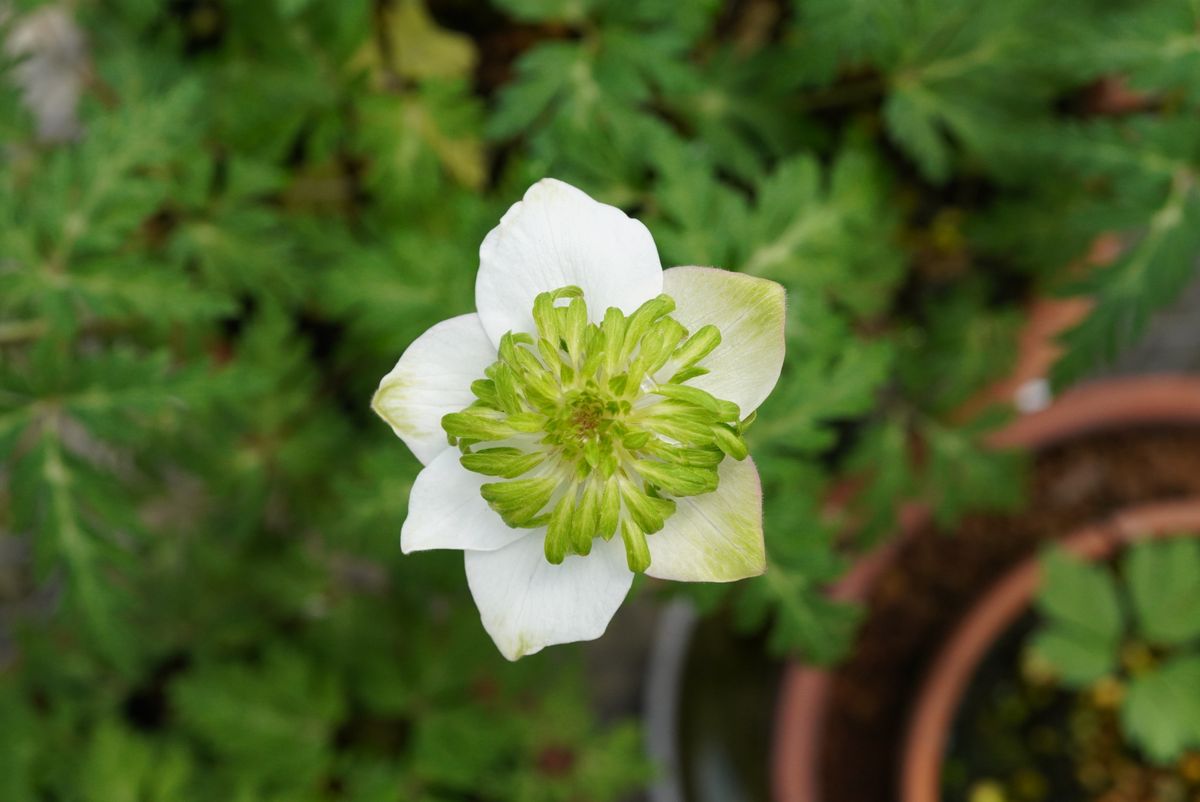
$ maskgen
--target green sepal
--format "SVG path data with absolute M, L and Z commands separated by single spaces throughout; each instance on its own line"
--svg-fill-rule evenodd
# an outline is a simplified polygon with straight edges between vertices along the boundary
M 546 410 L 552 409 L 555 403 L 558 392 L 559 384 L 548 372 L 542 370 L 536 374 L 518 375 L 518 382 L 524 390 L 526 398 L 531 404 L 539 409 Z
M 538 340 L 548 342 L 555 351 L 562 337 L 559 327 L 559 318 L 558 311 L 549 297 L 548 292 L 539 295 L 535 301 L 533 316 L 540 338 Z
M 477 441 L 493 441 L 506 439 L 516 432 L 507 419 L 496 412 L 482 408 L 468 407 L 465 411 L 444 415 L 440 423 L 449 436 Z
M 685 404 L 673 404 L 663 403 L 655 406 L 653 415 L 648 416 L 644 422 L 645 427 L 654 433 L 676 441 L 689 443 L 708 442 L 712 436 L 710 429 L 712 422 L 705 414 L 698 415 L 695 407 Z
M 675 496 L 694 496 L 714 491 L 718 488 L 719 478 L 717 472 L 714 468 L 699 467 L 648 460 L 639 460 L 634 463 L 634 468 L 646 481 Z
M 535 298 L 533 309 L 533 317 L 540 335 L 556 345 L 564 336 L 564 329 L 561 325 L 562 317 L 562 308 L 555 305 L 557 301 L 565 299 L 582 299 L 583 293 L 581 287 L 570 285 L 554 291 L 539 293 Z
M 606 453 L 602 453 L 600 442 L 594 438 L 585 443 L 582 452 L 585 464 L 591 469 L 598 469 L 605 454 Z
M 625 392 L 636 392 L 641 386 L 647 372 L 645 362 L 641 359 L 636 357 L 629 365 L 626 372 L 622 377 L 624 381 L 623 385 Z
M 625 547 L 628 567 L 633 573 L 642 573 L 650 566 L 651 558 L 645 533 L 629 519 L 622 522 L 621 530 L 622 538 Z
M 463 455 L 459 460 L 467 470 L 484 475 L 511 479 L 522 475 L 543 462 L 548 454 L 543 451 L 525 452 L 513 447 L 498 447 L 484 449 Z
M 651 440 L 643 450 L 667 463 L 689 467 L 700 468 L 716 468 L 724 459 L 726 455 L 721 449 L 715 446 L 695 447 L 674 445 L 658 440 Z
M 652 437 L 650 432 L 642 430 L 628 433 L 622 439 L 622 444 L 627 450 L 636 451 L 644 448 L 651 443 Z
M 617 529 L 620 519 L 621 494 L 617 481 L 605 481 L 603 487 L 599 507 L 596 534 L 610 541 Z
M 660 318 L 675 310 L 675 301 L 667 295 L 660 295 L 643 303 L 627 320 L 622 346 L 619 351 L 618 364 L 624 364 L 631 358 L 634 349 L 638 346 L 653 324 Z
M 512 414 L 522 411 L 522 406 L 517 386 L 517 380 L 511 368 L 506 364 L 498 363 L 492 373 L 492 380 L 496 401 L 495 405 L 507 413 Z
M 665 384 L 655 388 L 653 392 L 667 398 L 692 404 L 710 413 L 717 421 L 728 422 L 737 422 L 740 418 L 740 410 L 735 403 L 719 399 L 707 392 L 699 388 L 687 385 Z
M 653 375 L 665 365 L 687 333 L 686 328 L 672 318 L 662 318 L 655 323 L 642 341 L 639 354 L 636 360 L 645 374 Z
M 557 503 L 546 524 L 547 530 L 544 542 L 544 554 L 549 562 L 556 565 L 561 564 L 571 549 L 571 540 L 570 521 L 572 509 L 572 494 L 568 493 Z
M 564 370 L 569 367 L 559 346 L 556 341 L 552 341 L 548 338 L 542 337 L 537 342 L 537 347 L 541 356 L 543 361 L 549 370 L 556 370 L 561 378 L 564 374 Z
M 606 347 L 605 354 L 605 369 L 610 376 L 616 374 L 619 363 L 619 357 L 624 345 L 627 323 L 626 319 L 621 310 L 615 307 L 609 307 L 606 311 L 601 327 Z
M 599 524 L 601 496 L 603 491 L 600 483 L 591 480 L 585 486 L 571 522 L 571 538 L 573 546 L 577 553 L 584 554 L 590 552 L 592 541 L 598 532 Z
M 608 388 L 611 393 L 617 396 L 623 396 L 629 384 L 628 377 L 626 374 L 620 374 L 611 378 L 608 383 Z
M 587 329 L 587 311 L 585 301 L 580 297 L 574 297 L 571 301 L 566 310 L 564 318 L 564 331 L 563 336 L 568 352 L 577 365 L 584 350 Z
M 745 459 L 748 455 L 748 449 L 742 437 L 731 427 L 724 424 L 714 424 L 711 428 L 714 443 L 727 455 L 738 461 Z
M 494 380 L 484 379 L 473 381 L 470 388 L 472 393 L 483 405 L 494 408 L 500 407 L 500 400 Z
M 611 478 L 616 472 L 619 466 L 619 461 L 616 455 L 610 451 L 602 454 L 599 465 L 597 467 L 601 476 L 606 480 Z
M 682 368 L 690 368 L 718 347 L 722 340 L 720 331 L 712 324 L 703 326 L 694 333 L 674 352 L 673 359 Z
M 606 340 L 604 333 L 599 327 L 590 324 L 587 330 L 585 349 L 588 357 L 580 369 L 581 375 L 589 377 L 594 376 L 599 369 L 606 356 L 606 350 L 605 346 Z
M 660 531 L 669 517 L 675 512 L 676 506 L 673 500 L 650 495 L 635 486 L 627 480 L 621 480 L 621 497 L 630 516 L 643 532 L 652 533 Z
M 531 434 L 542 432 L 545 428 L 547 420 L 546 416 L 538 412 L 522 412 L 507 416 L 507 421 L 509 425 L 515 432 Z
M 552 396 L 557 389 L 553 383 L 553 378 L 542 363 L 531 351 L 524 347 L 513 346 L 509 354 L 509 358 L 505 360 L 520 381 L 528 386 L 531 381 L 534 388 L 547 391 Z
M 498 351 L 501 363 L 505 365 L 512 371 L 515 382 L 526 391 L 526 395 L 532 395 L 531 400 L 539 407 L 555 403 L 559 392 L 559 384 L 534 354 L 522 345 L 535 346 L 535 341 L 527 335 L 509 332 L 502 337 Z
M 706 375 L 711 372 L 706 368 L 695 366 L 691 366 L 678 371 L 669 378 L 668 384 L 680 384 L 703 375 Z
M 514 528 L 528 527 L 534 518 L 539 514 L 549 501 L 560 480 L 553 475 L 534 478 L 512 480 L 503 482 L 483 484 L 480 489 L 481 495 L 496 512 L 500 514 L 505 523 Z

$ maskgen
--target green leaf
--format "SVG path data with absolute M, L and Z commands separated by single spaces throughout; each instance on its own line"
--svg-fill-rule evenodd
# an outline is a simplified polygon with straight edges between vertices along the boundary
M 524 21 L 537 22 L 552 20 L 571 23 L 579 22 L 586 17 L 599 0 L 495 0 L 495 4 L 517 19 Z
M 1116 670 L 1123 629 L 1123 619 L 1115 581 L 1106 569 L 1084 561 L 1060 549 L 1050 549 L 1042 556 L 1042 580 L 1038 589 L 1037 606 L 1045 621 L 1033 636 L 1032 649 L 1052 667 L 1068 686 L 1083 688 Z
M 695 80 L 682 57 L 714 7 L 708 3 L 603 4 L 604 24 L 587 26 L 575 41 L 548 40 L 522 54 L 516 63 L 516 77 L 502 88 L 487 130 L 493 138 L 504 139 L 525 131 L 545 134 L 534 138 L 531 149 L 553 163 L 562 162 L 591 131 L 610 137 L 628 137 L 653 124 L 647 108 L 658 93 L 669 94 L 694 86 Z M 586 10 L 576 3 L 572 11 L 582 15 Z
M 1031 647 L 1036 654 L 1052 666 L 1066 685 L 1079 688 L 1086 687 L 1098 679 L 1113 673 L 1117 666 L 1117 654 L 1112 644 L 1104 640 L 1082 635 L 1073 627 L 1049 625 L 1036 632 L 1032 639 Z
M 466 36 L 443 29 L 432 19 L 422 0 L 398 0 L 383 7 L 380 12 L 384 18 L 384 29 L 387 37 L 393 67 L 399 75 L 414 79 L 467 77 L 476 62 L 476 52 L 472 41 Z
M 1200 636 L 1200 541 L 1186 537 L 1164 542 L 1141 542 L 1132 547 L 1123 564 L 1139 626 L 1139 634 L 1155 643 L 1168 646 L 1181 644 Z
M 864 611 L 860 607 L 830 600 L 826 587 L 844 572 L 848 561 L 831 545 L 840 537 L 840 526 L 819 514 L 827 492 L 821 472 L 808 461 L 781 458 L 770 471 L 763 471 L 765 529 L 769 562 L 765 575 L 741 584 L 736 600 L 735 622 L 741 630 L 760 631 L 765 624 L 770 626 L 769 646 L 775 654 L 803 654 L 806 659 L 824 665 L 845 657 L 852 645 L 852 637 Z M 805 532 L 801 538 L 794 535 L 799 531 Z
M 779 281 L 803 304 L 811 295 L 846 306 L 857 315 L 877 314 L 903 273 L 900 253 L 892 246 L 898 221 L 895 210 L 884 201 L 890 179 L 882 164 L 860 146 L 841 148 L 827 170 L 808 154 L 783 161 L 758 183 L 755 203 L 749 206 L 739 194 L 715 179 L 711 167 L 686 148 L 663 146 L 657 168 L 665 174 L 658 190 L 667 222 L 655 230 L 668 262 L 680 264 L 712 264 Z M 807 318 L 788 328 L 798 332 L 817 322 Z M 803 309 L 806 315 L 821 311 Z
M 470 792 L 485 786 L 489 776 L 495 776 L 503 767 L 503 762 L 511 756 L 509 743 L 516 735 L 513 721 L 496 721 L 493 727 L 479 727 L 478 711 L 468 708 L 435 710 L 422 717 L 415 732 L 412 752 L 413 770 L 422 781 L 440 785 L 463 792 Z
M 939 417 L 953 419 L 957 410 L 970 403 L 990 382 L 999 381 L 1009 373 L 1017 356 L 1013 343 L 1025 318 L 1009 309 L 997 310 L 980 296 L 980 285 L 974 281 L 959 285 L 953 298 L 940 298 L 923 311 L 923 325 L 905 341 L 897 363 L 901 378 L 907 384 L 912 395 L 921 399 L 922 408 Z M 988 424 L 994 426 L 997 421 L 989 419 Z
M 1114 580 L 1104 568 L 1083 561 L 1059 549 L 1051 549 L 1041 559 L 1042 576 L 1036 605 L 1047 622 L 1034 638 L 1034 647 L 1038 654 L 1052 665 L 1069 684 L 1084 685 L 1104 674 L 1116 665 L 1116 657 L 1123 629 L 1123 618 Z
M 588 67 L 579 48 L 571 44 L 553 42 L 545 44 L 522 56 L 517 63 L 518 81 L 506 85 L 501 96 L 499 105 L 489 120 L 487 133 L 494 138 L 504 138 L 512 136 L 529 127 L 570 89 L 563 84 L 563 77 L 578 75 L 577 83 L 588 81 L 586 85 L 593 86 L 588 77 Z
M 770 631 L 770 646 L 778 654 L 789 654 L 801 650 L 807 659 L 817 664 L 832 664 L 846 657 L 853 643 L 852 637 L 863 617 L 863 609 L 857 606 L 831 600 L 821 588 L 813 586 L 811 579 L 803 572 L 769 564 L 766 574 L 752 581 L 756 587 L 755 594 L 774 605 L 774 617 Z M 744 604 L 738 612 L 742 615 L 755 616 L 760 611 Z
M 1053 623 L 1068 627 L 1106 642 L 1116 643 L 1123 631 L 1123 618 L 1115 582 L 1106 569 L 1069 554 L 1061 549 L 1051 549 L 1041 559 L 1042 576 L 1037 599 L 1038 610 Z
M 802 25 L 801 30 L 808 48 L 807 56 L 798 66 L 808 81 L 823 85 L 832 81 L 837 75 L 839 67 L 860 68 L 866 64 L 890 61 L 897 47 L 903 41 L 905 21 L 911 17 L 911 12 L 890 0 L 792 0 L 792 4 Z
M 1126 733 L 1155 763 L 1166 764 L 1178 758 L 1186 749 L 1200 747 L 1200 666 L 1200 656 L 1178 656 L 1169 659 L 1156 669 L 1131 681 L 1121 708 L 1121 722 Z
M 1200 102 L 1200 87 L 1195 79 L 1200 73 L 1200 49 L 1195 45 L 1194 30 L 1198 14 L 1195 5 L 1182 0 L 1171 2 L 1138 3 L 1116 7 L 1086 24 L 1074 24 L 1058 58 L 1067 66 L 1085 76 L 1118 75 L 1126 77 L 1134 89 L 1152 93 L 1179 92 L 1194 105 Z
M 747 433 L 752 453 L 758 454 L 786 443 L 787 448 L 817 453 L 830 446 L 836 437 L 833 422 L 854 417 L 870 409 L 894 366 L 895 351 L 887 342 L 847 340 L 842 349 L 830 354 L 819 348 L 811 355 L 789 345 L 786 378 L 764 404 L 760 417 Z M 826 389 L 821 393 L 810 392 L 815 385 Z
M 11 671 L 7 676 L 0 677 L 0 730 L 5 748 L 0 749 L 0 799 L 36 799 L 33 768 L 39 751 L 39 733 L 35 724 L 37 720 L 17 686 Z
M 185 799 L 185 789 L 194 770 L 187 752 L 175 745 L 155 743 L 137 736 L 112 720 L 104 720 L 91 735 L 81 757 L 80 784 L 85 802 L 140 802 L 147 799 Z
M 303 13 L 313 0 L 274 0 L 280 15 L 286 18 L 293 18 Z
M 949 175 L 951 154 L 949 145 L 935 115 L 936 99 L 920 86 L 907 86 L 899 89 L 889 96 L 884 108 L 884 117 L 891 134 L 904 149 L 910 153 L 926 177 L 935 182 L 944 182 Z
M 1013 510 L 1018 508 L 1024 497 L 1026 456 L 1018 451 L 987 448 L 983 436 L 995 428 L 993 419 L 984 416 L 972 424 L 953 427 L 928 419 L 923 420 L 920 428 L 928 448 L 928 467 L 924 478 L 923 496 L 933 502 L 936 521 L 948 527 L 969 509 Z
M 396 193 L 395 183 L 399 182 L 404 192 L 416 199 L 429 190 L 425 187 L 438 187 L 443 173 L 466 187 L 481 188 L 485 177 L 484 150 L 480 132 L 479 105 L 467 92 L 467 84 L 458 78 L 423 81 L 419 88 L 402 97 L 384 96 L 372 97 L 362 103 L 364 125 L 361 134 L 361 144 L 372 156 L 366 180 L 378 192 Z
M 171 700 L 184 730 L 221 758 L 225 765 L 256 781 L 276 783 L 285 788 L 305 789 L 327 768 L 330 756 L 327 745 L 345 702 L 336 677 L 292 648 L 273 646 L 256 666 L 235 662 L 204 664 L 177 681 L 171 688 Z
M 1117 168 L 1119 183 L 1130 198 L 1145 193 L 1151 197 L 1148 214 L 1137 221 L 1142 229 L 1133 244 L 1110 266 L 1097 271 L 1077 287 L 1077 291 L 1090 296 L 1093 307 L 1085 319 L 1062 338 L 1068 350 L 1054 367 L 1054 379 L 1060 386 L 1112 361 L 1124 347 L 1134 342 L 1145 330 L 1154 312 L 1177 296 L 1194 276 L 1196 255 L 1200 247 L 1200 186 L 1194 166 L 1179 163 L 1171 174 L 1163 175 L 1156 170 L 1147 174 L 1135 169 L 1131 178 L 1128 165 Z M 1189 121 L 1185 128 L 1193 142 L 1189 147 L 1193 161 L 1200 156 L 1194 149 L 1200 129 Z M 1138 155 L 1147 156 L 1147 150 L 1139 150 Z
M 771 156 L 782 160 L 800 147 L 807 129 L 804 116 L 793 111 L 799 104 L 794 90 L 796 61 L 784 52 L 767 49 L 746 52 L 744 48 L 725 46 L 697 66 L 699 79 L 663 97 L 673 112 L 696 128 L 697 139 L 707 144 L 706 151 L 714 165 L 748 182 L 760 178 Z
M 854 522 L 860 529 L 863 542 L 870 544 L 895 531 L 900 503 L 916 496 L 920 478 L 912 468 L 908 433 L 900 420 L 886 420 L 868 430 L 851 455 L 847 466 L 849 470 L 866 477 L 866 486 L 857 497 L 855 507 L 863 520 Z
M 14 462 L 12 482 L 22 502 L 14 510 L 16 523 L 34 533 L 35 558 L 43 575 L 59 565 L 66 569 L 69 607 L 80 631 L 88 637 L 99 655 L 116 667 L 128 672 L 136 661 L 137 652 L 127 618 L 128 592 L 122 585 L 105 576 L 127 560 L 129 555 L 105 536 L 125 525 L 132 531 L 134 522 L 127 506 L 113 503 L 114 483 L 94 465 L 69 452 L 63 444 L 60 420 L 52 419 L 41 423 L 43 430 L 35 445 Z

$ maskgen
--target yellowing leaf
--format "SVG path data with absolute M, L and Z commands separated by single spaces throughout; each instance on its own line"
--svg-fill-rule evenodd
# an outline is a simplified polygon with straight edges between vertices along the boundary
M 444 97 L 434 82 L 404 96 L 381 96 L 370 106 L 365 115 L 371 135 L 370 146 L 380 159 L 381 166 L 395 177 L 403 176 L 410 177 L 435 162 L 458 183 L 474 189 L 481 188 L 486 177 L 485 149 L 477 127 L 468 120 L 448 118 L 445 113 Z
M 452 137 L 445 134 L 432 116 L 420 105 L 414 103 L 410 108 L 410 113 L 414 115 L 416 126 L 422 137 L 435 153 L 445 169 L 461 184 L 473 189 L 482 188 L 486 175 L 483 144 L 481 139 L 476 136 Z
M 391 67 L 402 77 L 415 79 L 464 77 L 473 70 L 477 54 L 471 41 L 467 36 L 441 29 L 429 14 L 422 0 L 400 0 L 384 11 L 385 34 L 391 51 Z
M 436 78 L 462 78 L 470 75 L 476 63 L 477 53 L 470 37 L 441 28 L 429 14 L 422 0 L 397 0 L 382 10 L 382 31 L 369 37 L 350 59 L 347 66 L 351 74 L 368 73 L 372 87 L 378 90 L 396 89 L 398 79 L 417 80 Z

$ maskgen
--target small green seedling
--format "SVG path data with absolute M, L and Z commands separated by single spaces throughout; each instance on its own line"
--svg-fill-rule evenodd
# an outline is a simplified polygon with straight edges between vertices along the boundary
M 1043 579 L 1036 605 L 1044 619 L 1030 641 L 1034 655 L 1050 666 L 1064 686 L 1082 689 L 1101 682 L 1121 687 L 1120 724 L 1124 737 L 1155 763 L 1166 764 L 1178 759 L 1185 750 L 1200 748 L 1200 540 L 1180 538 L 1164 541 L 1144 541 L 1131 546 L 1113 568 L 1084 562 L 1060 549 L 1051 549 L 1042 559 Z

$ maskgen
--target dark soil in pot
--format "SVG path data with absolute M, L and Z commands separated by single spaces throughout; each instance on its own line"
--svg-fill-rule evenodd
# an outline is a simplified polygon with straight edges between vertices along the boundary
M 879 579 L 867 601 L 867 616 L 851 658 L 835 672 L 820 764 L 824 802 L 895 802 L 898 759 L 914 696 L 933 656 L 969 605 L 997 578 L 1042 543 L 1128 506 L 1200 494 L 1200 427 L 1169 427 L 1090 435 L 1043 451 L 1034 458 L 1027 501 L 1019 515 L 970 515 L 950 534 L 926 529 L 905 542 Z

